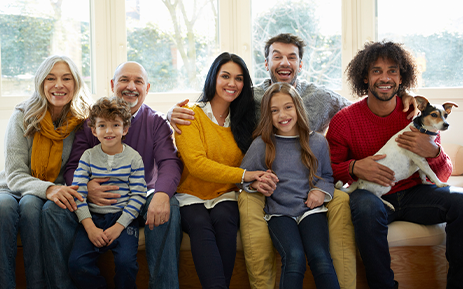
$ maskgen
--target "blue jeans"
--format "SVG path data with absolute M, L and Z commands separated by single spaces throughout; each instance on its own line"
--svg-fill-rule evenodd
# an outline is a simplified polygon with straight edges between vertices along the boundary
M 215 205 L 213 209 L 208 209 L 202 204 L 196 204 L 184 206 L 180 208 L 182 224 L 182 229 L 190 235 L 191 250 L 196 270 L 202 286 L 202 288 L 229 288 L 229 286 L 235 262 L 236 252 L 236 244 L 237 232 L 239 225 L 239 214 L 237 202 L 231 201 L 223 201 Z
M 76 231 L 79 223 L 75 214 L 66 209 L 62 209 L 52 202 L 48 200 L 42 209 L 42 220 L 43 224 L 42 235 L 45 263 L 48 264 L 56 264 L 53 266 L 47 266 L 45 270 L 49 288 L 76 288 L 68 273 L 68 261 L 73 244 Z M 151 230 L 145 225 L 145 236 L 147 260 L 150 273 L 150 289 L 159 288 L 179 288 L 178 281 L 178 264 L 179 252 L 182 235 L 180 223 L 180 216 L 177 198 L 171 198 L 171 214 L 168 222 Z M 152 198 L 150 194 L 140 215 L 146 217 L 147 209 Z M 139 216 L 138 221 L 145 223 Z
M 434 185 L 422 184 L 390 195 L 382 196 L 395 207 L 395 212 L 386 207 L 381 200 L 368 191 L 364 190 L 355 190 L 350 196 L 350 203 L 357 245 L 364 264 L 368 283 L 370 288 L 394 288 L 394 275 L 390 266 L 391 262 L 387 240 L 388 224 L 394 221 L 406 221 L 426 225 L 447 222 L 446 229 L 447 236 L 446 243 L 446 256 L 449 263 L 449 269 L 447 279 L 447 288 L 463 288 L 463 188 L 457 187 L 449 187 L 439 188 Z
M 25 195 L 19 200 L 9 194 L 1 194 L 0 195 L 0 272 L 0 288 L 15 288 L 15 262 L 17 246 L 17 241 L 18 228 L 20 232 L 23 248 L 24 262 L 27 286 L 29 288 L 45 288 L 45 279 L 43 269 L 43 263 L 40 239 L 40 213 L 44 202 L 41 198 L 31 195 Z
M 314 279 L 317 288 L 329 289 L 332 288 L 339 288 L 339 284 L 335 270 L 332 261 L 329 249 L 329 234 L 326 213 L 314 213 L 306 217 L 298 224 L 293 218 L 285 216 L 277 217 L 272 217 L 268 222 L 269 231 L 274 245 L 281 256 L 282 268 L 279 288 L 286 289 L 303 288 L 303 280 L 306 269 L 306 257 Z
M 150 274 L 149 285 L 150 289 L 171 289 L 179 288 L 178 273 L 180 245 L 182 240 L 183 234 L 181 227 L 181 220 L 178 201 L 174 196 L 170 200 L 170 216 L 169 221 L 161 225 L 150 230 L 147 224 L 144 231 L 146 246 L 146 256 Z M 147 199 L 146 203 L 140 214 L 144 218 L 143 223 L 146 218 L 148 208 L 154 194 L 151 194 Z
M 122 231 L 120 235 L 111 245 L 99 248 L 95 246 L 89 239 L 86 231 L 82 225 L 79 225 L 71 254 L 69 260 L 69 273 L 76 284 L 78 288 L 107 288 L 106 280 L 100 275 L 100 271 L 97 265 L 97 260 L 99 256 L 109 250 L 113 251 L 115 266 L 115 273 L 114 281 L 116 288 L 125 289 L 136 288 L 136 277 L 138 270 L 137 256 L 138 246 L 138 233 L 139 229 L 138 220 L 134 220 L 129 226 Z M 120 211 L 119 213 L 97 214 L 92 214 L 92 219 L 96 227 L 105 230 L 114 225 L 122 214 Z

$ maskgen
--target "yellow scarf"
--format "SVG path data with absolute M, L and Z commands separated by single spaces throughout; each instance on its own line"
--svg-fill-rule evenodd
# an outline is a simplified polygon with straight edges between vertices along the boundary
M 55 130 L 50 112 L 47 110 L 45 117 L 40 123 L 41 130 L 36 132 L 33 140 L 31 160 L 31 170 L 32 176 L 45 181 L 54 182 L 58 176 L 60 171 L 62 162 L 63 140 L 73 131 L 76 126 L 83 121 L 73 116 L 70 111 L 67 115 L 67 121 L 66 125 L 60 127 Z

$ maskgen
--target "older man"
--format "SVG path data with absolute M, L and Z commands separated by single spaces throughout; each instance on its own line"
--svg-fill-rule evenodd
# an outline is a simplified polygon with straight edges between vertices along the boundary
M 143 103 L 150 87 L 145 69 L 139 64 L 135 62 L 126 62 L 117 67 L 111 83 L 111 88 L 115 95 L 124 99 L 130 104 L 133 117 L 131 127 L 124 141 L 128 145 L 135 149 L 142 157 L 145 168 L 145 180 L 147 184 L 148 194 L 146 205 L 140 215 L 145 218 L 146 251 L 150 275 L 150 288 L 178 288 L 178 257 L 182 233 L 181 229 L 178 202 L 172 197 L 175 192 L 181 176 L 182 164 L 178 158 L 171 136 L 172 132 L 164 117 Z M 74 287 L 69 276 L 72 272 L 67 272 L 67 262 L 73 242 L 73 236 L 78 224 L 77 218 L 73 212 L 59 208 L 55 203 L 48 201 L 43 208 L 43 238 L 45 246 L 44 251 L 47 277 L 50 288 L 70 288 Z M 89 127 L 85 124 L 83 130 L 77 132 L 72 151 L 65 174 L 65 178 L 68 185 L 72 182 L 74 171 L 83 152 L 99 143 L 98 139 L 93 136 Z M 108 179 L 91 180 L 88 184 L 89 193 L 88 200 L 100 206 L 115 204 L 119 195 L 110 192 L 118 187 L 99 185 Z M 73 203 L 72 199 L 68 202 Z

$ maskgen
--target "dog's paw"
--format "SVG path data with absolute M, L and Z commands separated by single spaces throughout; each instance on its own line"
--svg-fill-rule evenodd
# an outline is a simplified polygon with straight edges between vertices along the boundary
M 441 187 L 445 187 L 452 186 L 450 184 L 443 182 L 439 182 L 441 183 L 435 183 L 436 186 Z
M 339 180 L 338 180 L 335 185 L 336 190 L 337 189 L 339 189 L 343 188 L 343 182 Z

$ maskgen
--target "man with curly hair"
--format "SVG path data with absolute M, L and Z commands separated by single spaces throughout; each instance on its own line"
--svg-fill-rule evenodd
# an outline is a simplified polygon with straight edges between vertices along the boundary
M 350 204 L 357 245 L 364 263 L 368 282 L 370 288 L 399 288 L 392 269 L 387 237 L 389 223 L 399 220 L 428 225 L 447 222 L 447 256 L 449 267 L 447 288 L 462 288 L 463 280 L 463 220 L 463 189 L 452 187 L 440 187 L 422 183 L 418 173 L 413 174 L 410 178 L 397 182 L 394 178 L 394 171 L 376 162 L 386 155 L 374 155 L 391 137 L 411 123 L 403 109 L 403 104 L 400 98 L 406 90 L 415 87 L 417 80 L 417 68 L 413 56 L 400 44 L 386 41 L 367 43 L 348 65 L 346 72 L 354 93 L 360 96 L 367 96 L 336 114 L 332 119 L 326 136 L 330 146 L 333 173 L 335 180 L 340 180 L 344 183 L 351 183 L 359 178 L 393 188 L 383 198 L 395 207 L 394 211 L 385 206 L 382 201 L 373 194 L 365 190 L 355 190 L 350 196 Z M 397 140 L 400 147 L 407 149 L 425 158 L 440 180 L 447 181 L 452 171 L 452 165 L 449 158 L 442 149 L 439 136 L 434 140 L 428 135 L 420 133 L 412 127 L 412 131 L 403 133 Z

